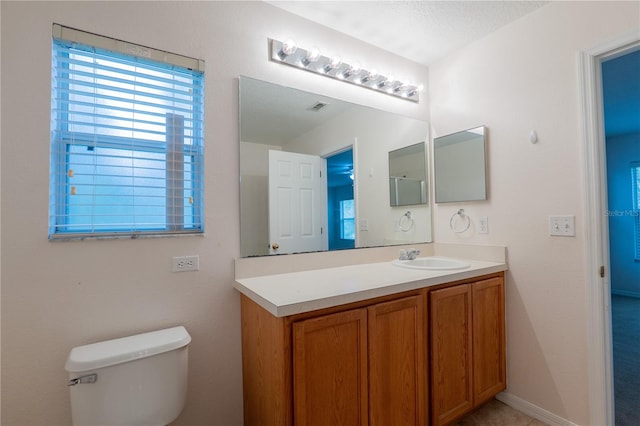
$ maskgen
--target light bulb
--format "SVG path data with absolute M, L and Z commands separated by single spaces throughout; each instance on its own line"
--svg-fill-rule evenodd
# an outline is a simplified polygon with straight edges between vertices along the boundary
M 336 68 L 341 64 L 341 58 L 338 56 L 333 56 L 329 64 L 325 65 L 323 69 L 325 73 L 327 73 Z
M 309 51 L 308 58 L 311 62 L 315 61 L 319 58 L 320 54 L 320 52 L 318 48 L 316 47 L 312 47 Z
M 372 72 L 366 71 L 367 70 L 363 71 L 364 76 L 363 74 L 358 80 L 358 81 L 360 84 L 364 84 L 371 80 L 373 75 Z
M 295 41 L 289 39 L 283 43 L 283 47 L 282 50 L 287 56 L 292 54 L 296 51 L 297 47 Z
M 348 78 L 355 74 L 357 74 L 360 70 L 360 66 L 357 62 L 347 68 L 340 76 L 342 77 L 340 78 Z
M 381 76 L 381 80 L 377 85 L 378 88 L 381 89 L 385 87 L 390 85 L 395 79 L 392 75 L 390 75 L 386 77 L 385 76 Z
M 420 91 L 421 93 L 424 89 L 424 85 L 420 84 L 416 86 L 412 84 L 407 85 L 407 90 L 404 96 L 410 98 L 416 96 Z
M 310 48 L 306 56 L 301 61 L 302 65 L 306 67 L 310 64 L 316 61 L 317 61 L 320 56 L 320 52 L 318 48 L 317 47 L 313 47 L 311 48 Z
M 282 43 L 282 46 L 280 50 L 277 55 L 280 59 L 281 60 L 285 60 L 286 57 L 292 54 L 296 51 L 297 47 L 295 41 L 291 40 L 293 39 L 289 39 Z

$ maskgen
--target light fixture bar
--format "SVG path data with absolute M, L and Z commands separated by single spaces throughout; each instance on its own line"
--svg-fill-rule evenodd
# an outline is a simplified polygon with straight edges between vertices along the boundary
M 351 64 L 345 63 L 338 57 L 331 57 L 324 56 L 315 48 L 306 49 L 296 46 L 294 42 L 290 40 L 283 42 L 273 39 L 269 39 L 271 48 L 270 57 L 272 61 L 281 63 L 321 75 L 346 82 L 392 96 L 418 103 L 422 85 L 416 85 L 403 82 L 392 77 L 378 74 L 361 68 L 357 63 Z

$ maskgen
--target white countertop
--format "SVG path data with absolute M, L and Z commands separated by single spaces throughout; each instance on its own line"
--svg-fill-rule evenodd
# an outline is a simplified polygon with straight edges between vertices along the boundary
M 392 265 L 391 261 L 361 264 L 245 278 L 235 278 L 234 287 L 275 316 L 282 317 L 387 295 L 508 270 L 506 262 L 494 262 L 460 258 L 470 264 L 469 268 L 458 270 L 425 270 L 404 268 Z

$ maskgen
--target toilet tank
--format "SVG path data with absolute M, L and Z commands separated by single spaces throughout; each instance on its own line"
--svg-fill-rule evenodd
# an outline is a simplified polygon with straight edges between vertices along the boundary
M 183 326 L 172 328 L 90 344 L 73 348 L 68 357 L 65 368 L 69 373 L 69 384 L 73 425 L 80 426 L 98 425 L 157 426 L 167 425 L 178 417 L 184 406 L 187 390 L 188 364 L 188 348 L 191 338 Z

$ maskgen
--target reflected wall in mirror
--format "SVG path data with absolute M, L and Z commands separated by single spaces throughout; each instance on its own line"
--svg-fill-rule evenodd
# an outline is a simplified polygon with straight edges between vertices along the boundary
M 428 204 L 410 207 L 413 226 L 409 229 L 399 226 L 408 209 L 389 206 L 388 177 L 388 152 L 407 145 L 407 141 L 427 141 L 428 124 L 422 121 L 242 76 L 239 80 L 240 114 L 240 204 L 241 257 L 245 257 L 427 242 L 431 242 L 431 212 Z
M 487 200 L 486 172 L 486 129 L 483 125 L 475 128 L 440 137 L 434 138 L 434 171 L 435 203 Z
M 402 206 L 423 204 L 427 204 L 427 184 L 425 144 L 423 141 L 406 147 L 394 150 L 389 152 L 389 180 L 390 206 Z

